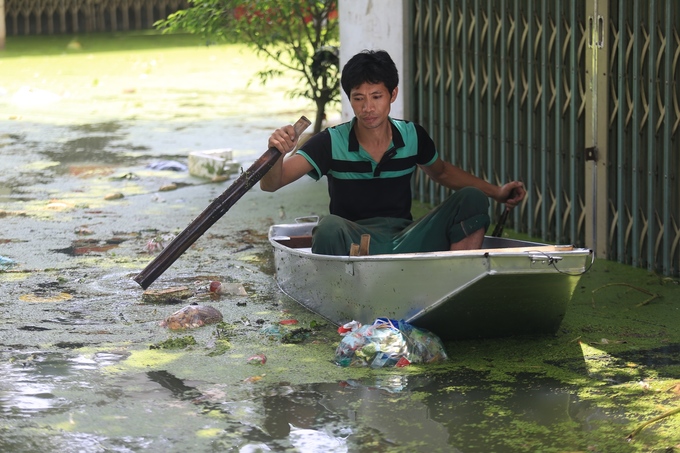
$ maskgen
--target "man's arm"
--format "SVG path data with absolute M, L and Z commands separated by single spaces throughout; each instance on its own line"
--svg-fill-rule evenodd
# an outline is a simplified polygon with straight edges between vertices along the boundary
M 432 180 L 450 189 L 456 190 L 466 187 L 474 187 L 479 189 L 487 195 L 499 202 L 504 203 L 510 207 L 514 207 L 522 201 L 526 193 L 523 183 L 517 181 L 513 181 L 500 186 L 494 185 L 465 171 L 454 165 L 438 158 L 432 165 L 420 167 Z
M 295 132 L 291 124 L 276 130 L 270 137 L 268 142 L 268 146 L 277 148 L 283 155 L 265 175 L 260 179 L 260 188 L 264 191 L 273 192 L 286 185 L 298 179 L 309 172 L 313 169 L 312 165 L 302 156 L 295 154 L 290 154 L 295 148 L 297 141 L 295 137 Z

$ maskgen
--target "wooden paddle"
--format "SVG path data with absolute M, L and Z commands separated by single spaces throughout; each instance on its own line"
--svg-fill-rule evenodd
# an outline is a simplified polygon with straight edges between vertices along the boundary
M 231 186 L 209 204 L 207 208 L 197 217 L 166 247 L 134 279 L 145 290 L 168 268 L 202 235 L 218 220 L 253 186 L 269 171 L 282 154 L 277 148 L 270 148 L 233 182 Z M 303 115 L 294 125 L 297 139 L 311 122 Z
M 501 236 L 503 231 L 504 225 L 507 220 L 510 210 L 508 207 L 506 207 L 497 224 L 492 234 L 492 236 L 496 237 L 500 237 Z

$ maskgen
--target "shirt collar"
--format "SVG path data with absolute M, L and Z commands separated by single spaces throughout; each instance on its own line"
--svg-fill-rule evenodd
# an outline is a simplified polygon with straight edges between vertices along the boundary
M 388 118 L 390 124 L 392 132 L 392 138 L 393 148 L 398 149 L 404 147 L 405 145 L 403 138 L 400 132 L 393 122 L 389 116 Z M 356 135 L 354 127 L 356 122 L 356 116 L 351 121 L 351 129 L 349 135 L 348 151 L 353 152 L 359 152 L 359 144 Z

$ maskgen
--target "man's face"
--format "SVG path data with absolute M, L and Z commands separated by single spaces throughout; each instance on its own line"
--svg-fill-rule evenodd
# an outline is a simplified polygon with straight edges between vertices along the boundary
M 396 99 L 398 89 L 396 87 L 392 93 L 389 92 L 383 82 L 376 84 L 366 83 L 354 88 L 350 92 L 350 102 L 358 123 L 362 127 L 369 129 L 376 128 L 384 124 L 390 112 L 391 103 Z

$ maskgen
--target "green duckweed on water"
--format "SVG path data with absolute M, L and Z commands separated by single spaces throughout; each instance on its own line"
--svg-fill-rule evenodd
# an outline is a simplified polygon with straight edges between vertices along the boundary
M 141 289 L 131 280 L 153 257 L 143 247 L 155 235 L 182 231 L 227 185 L 144 168 L 153 159 L 185 159 L 189 150 L 233 146 L 236 155 L 251 157 L 263 150 L 271 130 L 313 110 L 302 103 L 290 104 L 280 91 L 294 79 L 285 78 L 271 88 L 247 83 L 265 64 L 241 46 L 197 46 L 194 37 L 161 37 L 140 37 L 139 47 L 120 52 L 119 39 L 134 45 L 135 36 L 82 37 L 83 52 L 62 54 L 69 38 L 45 40 L 49 51 L 39 50 L 38 39 L 8 39 L 8 52 L 0 62 L 0 83 L 11 95 L 39 74 L 47 91 L 72 94 L 53 106 L 31 108 L 0 99 L 0 112 L 10 131 L 0 137 L 6 163 L 2 186 L 3 253 L 18 264 L 0 271 L 2 317 L 0 451 L 120 451 L 236 451 L 245 447 L 295 452 L 294 442 L 305 436 L 319 435 L 327 452 L 335 442 L 357 452 L 568 452 L 639 453 L 680 450 L 680 314 L 678 281 L 601 259 L 579 281 L 559 331 L 552 336 L 469 340 L 446 343 L 448 362 L 431 366 L 413 365 L 400 369 L 341 368 L 332 362 L 340 338 L 335 328 L 293 302 L 273 283 L 274 262 L 265 234 L 269 225 L 327 211 L 327 194 L 316 182 L 301 182 L 274 195 L 252 189 L 156 282 L 154 288 L 189 286 L 194 294 L 185 302 L 209 303 L 223 312 L 225 322 L 192 330 L 190 336 L 170 333 L 157 324 L 178 307 L 143 304 Z M 206 288 L 211 279 L 244 284 L 249 296 L 212 298 Z M 83 239 L 77 232 L 88 231 L 96 246 L 115 237 L 126 239 L 110 249 L 92 247 L 84 254 L 66 253 Z M 290 318 L 299 323 L 271 337 L 261 331 Z M 176 191 L 157 193 L 166 183 L 180 183 Z M 124 193 L 125 199 L 106 201 L 107 193 Z M 250 357 L 266 357 L 259 366 L 251 366 Z
M 182 336 L 169 339 L 149 346 L 149 349 L 184 349 L 190 346 L 196 345 L 197 343 L 194 337 L 189 335 L 185 336 Z

